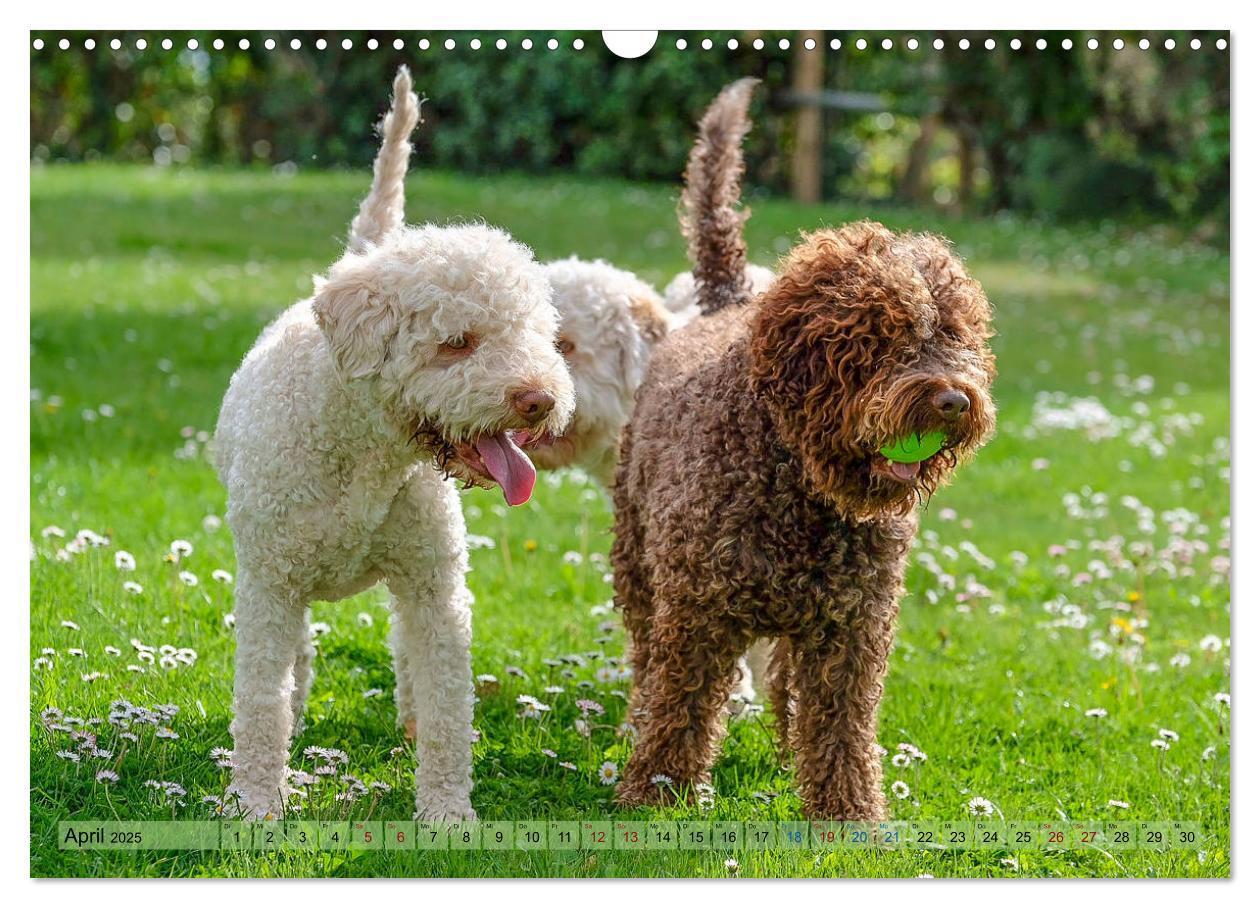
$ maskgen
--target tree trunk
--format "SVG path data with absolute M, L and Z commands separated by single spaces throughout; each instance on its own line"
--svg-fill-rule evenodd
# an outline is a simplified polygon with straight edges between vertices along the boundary
M 933 113 L 925 116 L 920 120 L 920 130 L 908 153 L 906 166 L 901 178 L 897 195 L 904 200 L 916 203 L 925 202 L 926 191 L 925 178 L 930 159 L 931 147 L 940 124 L 940 114 Z
M 820 105 L 799 102 L 795 117 L 795 132 L 791 171 L 792 196 L 798 201 L 814 204 L 822 199 L 822 165 L 823 111 Z M 792 88 L 798 98 L 819 93 L 824 86 L 824 65 L 825 55 L 822 31 L 803 31 L 798 33 L 793 57 Z M 805 49 L 805 38 L 814 38 L 814 50 Z
M 974 173 L 975 169 L 974 150 L 974 144 L 969 127 L 963 125 L 956 129 L 959 146 L 959 166 L 960 174 L 959 178 L 958 203 L 959 208 L 965 211 L 971 206 L 974 195 Z

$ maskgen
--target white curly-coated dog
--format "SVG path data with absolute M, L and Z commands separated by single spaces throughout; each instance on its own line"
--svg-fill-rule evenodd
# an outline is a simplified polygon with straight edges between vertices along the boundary
M 544 268 L 503 231 L 481 225 L 404 227 L 402 185 L 419 108 L 405 67 L 394 81 L 394 105 L 382 124 L 383 141 L 370 191 L 353 223 L 348 252 L 317 282 L 315 295 L 292 306 L 264 331 L 231 381 L 221 410 L 216 443 L 217 466 L 229 493 L 228 514 L 238 557 L 233 785 L 251 816 L 280 815 L 288 794 L 286 769 L 291 737 L 311 683 L 312 652 L 306 618 L 309 601 L 342 599 L 384 581 L 392 595 L 393 641 L 409 679 L 406 694 L 417 721 L 416 816 L 423 819 L 473 819 L 471 762 L 473 697 L 470 657 L 471 621 L 465 530 L 455 480 L 484 487 L 501 486 L 509 505 L 529 500 L 536 471 L 517 443 L 538 432 L 561 434 L 573 411 L 573 385 L 556 345 L 557 317 Z
M 532 442 L 526 451 L 541 470 L 578 466 L 609 489 L 615 471 L 621 428 L 629 421 L 635 393 L 644 376 L 653 347 L 667 332 L 685 321 L 667 312 L 657 291 L 631 273 L 604 262 L 571 258 L 548 263 L 545 267 L 560 318 L 559 347 L 574 379 L 576 404 L 573 419 L 563 435 L 544 434 Z

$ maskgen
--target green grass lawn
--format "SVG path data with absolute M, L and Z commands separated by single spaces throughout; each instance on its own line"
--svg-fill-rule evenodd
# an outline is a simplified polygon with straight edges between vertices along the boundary
M 753 259 L 771 265 L 799 230 L 872 215 L 894 227 L 938 230 L 955 239 L 997 310 L 999 434 L 925 510 L 887 683 L 880 733 L 894 819 L 959 820 L 980 797 L 1004 820 L 1189 820 L 1203 824 L 1208 842 L 1199 851 L 946 852 L 384 852 L 374 853 L 62 852 L 54 844 L 58 819 L 208 819 L 230 780 L 210 751 L 230 747 L 233 587 L 211 574 L 235 569 L 223 498 L 206 450 L 228 378 L 262 326 L 308 288 L 334 257 L 368 175 L 178 172 L 96 166 L 37 169 L 32 173 L 31 454 L 31 868 L 33 875 L 766 876 L 1221 876 L 1229 874 L 1230 710 L 1217 696 L 1229 691 L 1229 261 L 1225 254 L 1181 244 L 1171 232 L 1113 224 L 1070 229 L 1008 219 L 950 220 L 919 212 L 753 200 L 749 236 Z M 618 817 L 598 770 L 606 760 L 623 767 L 631 744 L 618 735 L 628 685 L 602 671 L 624 646 L 607 573 L 610 515 L 600 490 L 577 474 L 549 476 L 526 507 L 508 511 L 496 493 L 467 493 L 475 604 L 474 672 L 499 679 L 480 688 L 473 802 L 483 820 Z M 464 178 L 420 171 L 409 180 L 409 220 L 479 218 L 506 227 L 543 257 L 604 257 L 660 285 L 686 265 L 673 214 L 674 188 L 552 178 Z M 319 653 L 306 727 L 294 746 L 294 765 L 314 769 L 302 749 L 314 745 L 345 750 L 353 777 L 390 786 L 349 802 L 340 780 L 315 785 L 301 815 L 313 819 L 410 818 L 412 758 L 395 726 L 384 591 L 314 607 Z M 799 819 L 791 769 L 779 765 L 768 715 L 733 722 L 716 769 L 713 806 L 631 814 L 631 818 Z M 173 703 L 178 713 L 127 738 L 105 720 L 118 698 L 146 708 Z M 602 704 L 588 736 L 576 730 L 579 697 Z M 552 705 L 541 720 L 518 717 L 520 693 Z M 82 528 L 109 538 L 104 546 L 70 544 Z M 893 760 L 902 742 L 916 746 L 927 760 Z M 167 557 L 177 538 L 193 547 L 177 564 Z M 135 556 L 133 573 L 115 567 L 120 549 Z M 1175 732 L 1166 751 L 1151 742 Z

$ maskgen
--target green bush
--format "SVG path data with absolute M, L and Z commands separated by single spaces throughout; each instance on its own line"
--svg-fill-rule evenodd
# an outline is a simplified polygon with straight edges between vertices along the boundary
M 224 49 L 207 49 L 215 35 L 197 34 L 199 49 L 187 50 L 187 35 L 172 34 L 176 49 L 164 52 L 150 34 L 146 51 L 135 50 L 136 35 L 124 35 L 121 49 L 83 49 L 86 33 L 69 35 L 70 49 L 56 49 L 54 36 L 31 59 L 31 152 L 36 161 L 108 159 L 203 165 L 366 166 L 376 151 L 370 128 L 385 108 L 394 69 L 406 62 L 425 101 L 417 164 L 474 173 L 567 171 L 585 175 L 674 182 L 684 166 L 698 116 L 721 86 L 744 74 L 764 80 L 753 110 L 755 128 L 747 140 L 749 186 L 782 193 L 789 185 L 793 142 L 792 53 L 777 46 L 786 33 L 762 33 L 764 50 L 751 49 L 751 33 L 687 33 L 688 51 L 673 50 L 678 34 L 662 34 L 648 56 L 627 62 L 608 52 L 597 33 L 558 33 L 555 52 L 545 46 L 552 34 L 488 33 L 478 51 L 469 48 L 469 33 L 454 33 L 456 49 L 443 49 L 446 34 L 429 32 L 427 51 L 411 35 L 404 51 L 392 50 L 393 34 L 377 34 L 378 50 L 365 48 L 371 33 L 337 33 L 318 51 L 318 33 L 273 33 L 276 49 L 263 49 L 264 34 L 220 33 Z M 928 172 L 951 174 L 961 195 L 974 207 L 1016 209 L 1057 217 L 1094 217 L 1139 208 L 1149 216 L 1227 220 L 1229 181 L 1229 56 L 1210 47 L 1192 53 L 1180 34 L 1178 52 L 1139 51 L 1131 34 L 1123 51 L 1112 51 L 1104 34 L 1098 51 L 1085 50 L 1086 36 L 1075 35 L 1073 50 L 1009 48 L 1010 36 L 997 34 L 994 51 L 980 49 L 987 35 L 971 35 L 972 49 L 958 49 L 959 33 L 947 33 L 944 51 L 928 50 L 932 35 L 921 35 L 919 50 L 856 48 L 856 36 L 838 33 L 842 46 L 826 50 L 826 89 L 875 96 L 887 109 L 883 114 L 826 110 L 822 182 L 827 195 L 866 198 L 911 197 L 900 182 L 920 121 L 935 112 L 953 143 L 938 143 L 932 155 L 955 160 Z M 499 36 L 510 42 L 507 51 L 494 47 Z

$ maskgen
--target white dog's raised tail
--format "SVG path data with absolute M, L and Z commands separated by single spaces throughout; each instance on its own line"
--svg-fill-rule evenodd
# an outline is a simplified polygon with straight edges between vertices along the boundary
M 392 103 L 380 125 L 381 145 L 374 163 L 372 187 L 361 203 L 358 213 L 351 224 L 347 247 L 353 252 L 363 252 L 367 246 L 377 244 L 384 236 L 404 223 L 405 203 L 404 185 L 412 149 L 410 137 L 419 120 L 420 102 L 413 90 L 409 68 L 400 65 L 394 81 Z

